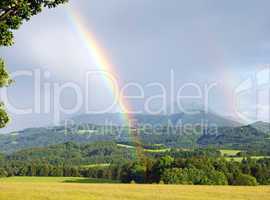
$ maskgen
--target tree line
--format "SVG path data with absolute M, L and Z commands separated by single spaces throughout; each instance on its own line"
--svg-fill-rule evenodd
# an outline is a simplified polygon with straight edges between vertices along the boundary
M 36 148 L 20 151 L 10 155 L 4 155 L 0 156 L 0 176 L 76 176 L 117 180 L 126 183 L 134 182 L 139 183 L 189 184 L 202 185 L 265 185 L 270 184 L 270 159 L 266 158 L 257 160 L 246 157 L 240 162 L 232 160 L 226 160 L 217 149 L 205 148 L 207 149 L 181 150 L 173 150 L 166 152 L 146 152 L 143 157 L 137 158 L 134 155 L 136 150 L 119 147 L 115 143 L 99 142 L 99 143 L 80 145 L 69 143 L 62 144 L 45 148 Z M 101 163 L 107 163 L 107 165 L 101 165 Z
M 270 159 L 266 158 L 258 160 L 247 158 L 240 162 L 234 161 L 232 160 L 228 161 L 223 158 L 205 157 L 174 158 L 170 156 L 165 156 L 152 161 L 148 161 L 145 163 L 135 162 L 127 164 L 122 167 L 121 177 L 121 181 L 127 183 L 134 181 L 138 183 L 154 183 L 177 184 L 211 185 L 259 185 L 257 184 L 265 185 L 270 184 Z

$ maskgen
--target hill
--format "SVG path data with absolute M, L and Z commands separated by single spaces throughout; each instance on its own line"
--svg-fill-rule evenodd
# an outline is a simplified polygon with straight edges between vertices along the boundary
M 269 142 L 268 137 L 269 139 L 269 135 L 255 128 L 251 125 L 246 125 L 248 126 L 234 127 L 236 128 L 226 127 L 220 127 L 218 128 L 216 133 L 214 134 L 207 132 L 198 139 L 197 143 L 201 146 L 213 146 L 225 148 L 239 149 L 250 150 L 248 151 L 257 150 L 262 150 L 262 149 L 266 150 L 265 147 Z
M 30 163 L 34 162 L 41 163 L 46 163 L 54 165 L 69 165 L 76 166 L 94 164 L 105 163 L 122 162 L 133 159 L 133 153 L 130 149 L 124 148 L 119 147 L 116 143 L 110 142 L 99 142 L 88 144 L 83 144 L 81 145 L 70 142 L 66 143 L 60 144 L 47 147 L 36 148 L 32 148 L 21 150 L 6 156 L 6 164 L 10 163 L 19 162 Z
M 45 147 L 50 145 L 59 144 L 71 141 L 78 143 L 86 143 L 100 141 L 110 141 L 125 142 L 132 141 L 132 138 L 129 133 L 129 129 L 123 125 L 125 125 L 121 113 L 110 113 L 106 114 L 84 115 L 73 117 L 74 123 L 62 125 L 62 126 L 49 127 L 31 128 L 7 134 L 0 135 L 0 152 L 11 153 L 23 149 L 35 147 Z M 212 113 L 206 113 L 202 111 L 198 111 L 196 114 L 192 115 L 181 113 L 170 115 L 156 115 L 138 114 L 134 115 L 134 118 L 138 123 L 140 127 L 140 138 L 143 143 L 157 144 L 164 144 L 168 146 L 181 147 L 192 147 L 196 145 L 196 141 L 203 132 L 201 127 L 205 125 L 210 126 L 225 126 L 234 127 L 240 124 Z M 186 124 L 193 129 L 194 130 L 185 129 Z
M 251 125 L 246 126 L 236 127 L 228 127 L 206 128 L 199 126 L 192 128 L 179 127 L 175 126 L 139 127 L 137 130 L 139 134 L 136 138 L 144 145 L 153 145 L 158 144 L 163 145 L 166 147 L 188 148 L 214 146 L 221 148 L 228 148 L 264 152 L 264 154 L 270 150 L 268 146 L 270 142 L 268 134 L 261 131 Z M 105 142 L 128 143 L 134 142 L 134 136 L 127 127 L 113 126 L 104 126 L 98 125 L 85 124 L 78 126 L 75 125 L 67 127 L 61 126 L 46 128 L 33 128 L 11 133 L 10 134 L 0 135 L 0 152 L 10 154 L 10 153 L 29 148 L 44 147 L 69 142 L 74 142 L 80 144 L 92 143 L 101 141 Z
M 205 124 L 215 126 L 227 126 L 231 127 L 240 126 L 241 124 L 237 122 L 227 118 L 221 116 L 212 112 L 207 112 L 200 110 L 193 110 L 193 114 L 189 114 L 182 112 L 177 113 L 169 115 L 160 115 L 140 114 L 136 114 L 132 115 L 134 120 L 139 124 L 164 125 L 178 125 L 182 126 L 186 124 L 197 125 L 201 125 Z M 77 124 L 85 124 L 85 123 L 101 125 L 110 125 L 121 126 L 125 125 L 125 121 L 123 121 L 122 113 L 106 113 L 104 114 L 84 114 L 77 116 L 71 118 L 70 120 Z
M 98 126 L 86 124 L 87 127 L 76 127 L 78 126 L 66 127 L 62 126 L 50 127 L 32 128 L 19 131 L 8 134 L 4 134 L 0 135 L 0 152 L 9 153 L 17 151 L 23 149 L 35 147 L 45 147 L 50 145 L 59 144 L 71 141 L 78 143 L 85 143 L 99 141 L 113 141 L 117 136 L 117 135 L 121 134 L 121 130 L 118 131 L 116 127 L 106 130 L 106 128 L 102 126 Z
M 260 131 L 265 133 L 270 134 L 270 123 L 265 122 L 261 121 L 256 122 L 251 124 L 250 125 Z

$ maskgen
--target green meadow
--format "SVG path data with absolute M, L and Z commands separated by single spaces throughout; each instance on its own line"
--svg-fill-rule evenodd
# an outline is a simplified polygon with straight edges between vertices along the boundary
M 224 156 L 236 156 L 237 153 L 242 152 L 240 150 L 228 149 L 220 149 L 220 151 L 223 157 Z

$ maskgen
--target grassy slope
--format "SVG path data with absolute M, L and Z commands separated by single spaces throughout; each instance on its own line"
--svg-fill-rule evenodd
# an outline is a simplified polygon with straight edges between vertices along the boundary
M 168 151 L 170 151 L 170 148 L 167 148 L 163 149 L 144 149 L 145 152 L 156 153 L 160 153 Z
M 161 149 L 142 149 L 146 152 L 157 153 L 169 151 L 171 149 L 169 148 L 163 148 Z M 124 148 L 133 149 L 135 149 L 135 147 L 130 145 L 121 144 L 117 144 L 117 146 Z
M 103 168 L 104 167 L 108 167 L 111 165 L 108 163 L 102 163 L 98 164 L 95 164 L 83 165 L 80 167 L 88 168 L 92 168 L 99 167 Z
M 173 200 L 177 199 L 186 200 L 232 200 L 230 199 L 239 200 L 249 199 L 256 200 L 270 200 L 270 187 L 243 187 L 221 186 L 195 186 L 173 185 L 158 185 L 114 184 L 95 184 L 61 183 L 66 180 L 77 179 L 79 178 L 36 178 L 17 177 L 9 179 L 0 179 L 0 199 L 9 200 L 29 200 L 31 199 L 40 200 L 110 200 L 127 199 L 132 200 L 155 199 Z
M 225 159 L 229 161 L 232 160 L 240 162 L 245 158 L 243 157 L 225 157 Z M 254 159 L 260 159 L 267 158 L 269 157 L 263 156 L 252 156 L 249 158 Z
M 221 154 L 224 156 L 225 155 L 230 156 L 234 156 L 238 153 L 242 151 L 238 150 L 228 149 L 220 149 Z

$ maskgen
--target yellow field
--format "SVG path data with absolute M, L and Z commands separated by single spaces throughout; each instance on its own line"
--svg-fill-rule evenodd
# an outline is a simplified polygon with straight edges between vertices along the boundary
M 270 187 L 266 186 L 262 187 L 243 187 L 221 186 L 194 186 L 172 185 L 149 185 L 127 184 L 101 184 L 63 183 L 67 178 L 23 178 L 4 179 L 0 180 L 0 200 L 120 200 L 148 200 L 152 199 L 177 200 L 225 200 L 270 200 Z M 68 178 L 68 180 L 84 180 L 81 178 Z

